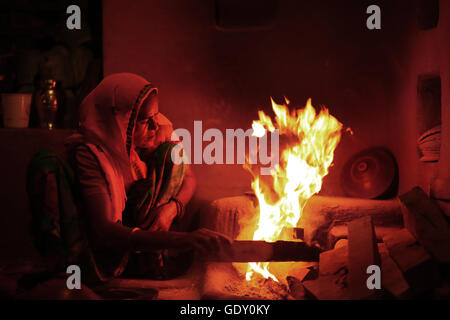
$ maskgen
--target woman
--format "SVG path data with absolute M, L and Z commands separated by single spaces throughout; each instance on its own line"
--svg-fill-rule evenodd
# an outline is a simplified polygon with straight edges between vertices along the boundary
M 62 231 L 76 229 L 74 225 L 66 222 L 77 220 L 73 213 L 61 213 L 61 233 L 70 234 L 69 245 L 70 261 L 81 261 L 89 276 L 104 280 L 121 275 L 127 268 L 142 271 L 138 266 L 149 266 L 146 271 L 152 276 L 157 277 L 155 266 L 163 266 L 166 255 L 161 249 L 187 250 L 192 249 L 205 253 L 226 249 L 230 242 L 225 236 L 210 230 L 202 229 L 191 232 L 182 232 L 174 230 L 186 230 L 184 209 L 195 190 L 195 176 L 187 165 L 174 165 L 171 160 L 171 151 L 175 144 L 171 142 L 172 128 L 171 122 L 158 111 L 157 89 L 139 75 L 120 73 L 106 77 L 82 102 L 78 132 L 67 139 L 66 143 L 70 161 L 75 173 L 75 180 L 81 205 L 80 216 L 81 231 Z M 60 174 L 58 180 L 65 175 Z

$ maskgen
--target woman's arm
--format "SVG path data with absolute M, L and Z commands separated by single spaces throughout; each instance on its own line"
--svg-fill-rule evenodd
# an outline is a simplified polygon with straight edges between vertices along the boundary
M 195 191 L 197 183 L 196 178 L 191 167 L 192 166 L 187 165 L 187 170 L 184 177 L 183 182 L 179 191 L 176 197 L 179 201 L 181 201 L 185 207 L 192 197 Z
M 102 195 L 90 196 L 85 199 L 86 212 L 88 219 L 88 224 L 92 243 L 95 247 L 99 247 L 115 251 L 123 252 L 132 251 L 151 251 L 161 249 L 175 248 L 188 250 L 193 249 L 197 250 L 204 254 L 226 250 L 231 243 L 231 239 L 219 233 L 205 229 L 200 229 L 190 233 L 166 231 L 156 231 L 134 230 L 119 223 L 114 222 L 108 219 L 108 210 L 112 210 L 108 194 Z
M 178 204 L 174 201 L 169 201 L 168 203 L 164 204 L 159 207 L 154 209 L 156 217 L 152 224 L 149 228 L 150 231 L 168 231 L 178 214 Z M 182 184 L 179 191 L 175 197 L 182 203 L 183 207 L 185 207 L 192 197 L 195 191 L 196 185 L 196 179 L 194 174 L 190 166 L 188 166 L 185 174 L 183 180 Z
M 182 235 L 170 232 L 145 232 L 145 235 L 138 237 L 138 241 L 134 241 L 134 239 L 130 239 L 132 229 L 116 222 L 109 220 L 108 213 L 112 210 L 109 195 L 107 194 L 99 194 L 85 197 L 84 198 L 87 222 L 90 236 L 93 246 L 111 250 L 127 251 L 131 248 L 132 244 L 141 250 L 145 249 L 150 251 L 158 249 L 169 248 L 177 246 L 177 242 L 181 242 Z
M 111 201 L 106 184 L 97 160 L 87 147 L 78 147 L 75 157 L 76 161 L 75 166 L 84 203 L 84 216 L 90 240 L 93 246 L 97 248 L 103 248 L 119 252 L 125 252 L 130 250 L 147 251 L 151 251 L 159 249 L 174 248 L 196 249 L 202 251 L 216 250 L 230 242 L 230 240 L 224 236 L 213 231 L 201 229 L 191 233 L 186 233 L 162 231 L 136 231 L 117 222 L 112 220 L 111 215 L 112 208 Z M 195 188 L 195 179 L 192 184 L 192 174 L 188 173 L 188 182 L 181 193 L 184 201 L 188 201 L 192 195 Z M 176 205 L 171 202 L 171 205 Z
M 87 146 L 82 145 L 77 147 L 75 154 L 75 167 L 82 197 L 84 210 L 83 215 L 91 243 L 94 247 L 107 249 L 115 251 L 126 251 L 130 249 L 130 235 L 131 229 L 115 221 L 111 214 L 113 209 L 105 178 L 99 163 L 96 157 Z M 149 250 L 161 248 L 160 239 L 164 245 L 170 246 L 172 243 L 171 239 L 165 239 L 156 235 L 151 235 L 147 241 Z M 169 238 L 166 234 L 165 238 Z

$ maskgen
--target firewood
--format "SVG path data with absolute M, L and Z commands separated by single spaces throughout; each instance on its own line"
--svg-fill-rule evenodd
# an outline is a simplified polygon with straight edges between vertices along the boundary
M 350 297 L 347 286 L 347 275 L 348 271 L 347 266 L 348 249 L 347 246 L 340 248 L 323 252 L 320 254 L 319 269 L 319 278 L 315 280 L 307 280 L 302 282 L 307 296 L 314 299 L 325 300 L 343 300 L 350 299 Z
M 367 273 L 367 268 L 372 265 L 380 266 L 380 260 L 375 234 L 371 216 L 367 216 L 353 221 L 348 224 L 349 241 L 348 248 L 348 271 L 349 269 L 348 280 L 349 288 L 352 298 L 357 299 L 368 299 L 375 298 L 379 295 L 379 290 L 375 289 L 372 290 L 367 287 L 367 279 L 369 275 Z
M 333 275 L 337 274 L 340 270 L 349 268 L 347 263 L 348 259 L 348 246 L 343 247 L 339 248 L 322 252 L 320 255 L 319 268 L 319 275 L 322 276 Z
M 394 297 L 398 299 L 405 299 L 409 297 L 410 293 L 410 288 L 401 271 L 397 265 L 394 261 L 390 256 L 387 248 L 384 243 L 378 243 L 378 250 L 380 254 L 382 275 L 381 277 L 382 287 Z
M 303 285 L 301 281 L 295 277 L 291 276 L 287 276 L 286 279 L 287 282 L 289 287 L 289 292 L 291 296 L 298 300 L 302 300 L 305 299 L 305 290 Z
M 235 240 L 232 245 L 230 254 L 216 255 L 212 255 L 206 258 L 209 261 L 232 262 L 251 262 L 274 261 L 319 261 L 320 250 L 316 247 L 308 246 L 305 242 L 291 241 L 278 241 L 274 242 L 256 241 L 251 241 Z
M 341 239 L 337 241 L 334 246 L 335 249 L 343 247 L 347 247 L 348 245 L 348 240 L 346 239 Z
M 313 196 L 307 203 L 304 209 L 302 217 L 300 221 L 300 227 L 304 227 L 304 238 L 306 242 L 311 243 L 317 242 L 326 246 L 328 231 L 334 225 L 340 225 L 345 224 L 355 219 L 366 216 L 372 216 L 374 225 L 379 226 L 402 226 L 402 213 L 399 199 L 385 200 L 373 200 L 353 198 L 335 197 Z
M 313 280 L 305 281 L 302 283 L 305 290 L 305 294 L 309 297 L 314 299 L 323 300 L 348 300 L 351 298 L 350 293 L 346 285 L 346 275 L 345 270 L 343 270 L 335 275 L 320 276 L 317 280 Z
M 436 266 L 431 257 L 407 229 L 403 229 L 397 232 L 388 234 L 383 237 L 383 240 L 388 250 L 389 254 L 399 267 L 414 294 L 422 292 L 432 288 L 437 281 L 438 274 Z
M 419 242 L 433 257 L 439 263 L 446 264 L 450 264 L 450 227 L 443 213 L 437 204 L 427 196 L 423 190 L 418 187 L 414 187 L 411 191 L 399 197 L 405 206 L 402 206 L 403 212 L 404 225 Z
M 348 229 L 347 225 L 336 225 L 338 226 L 333 226 L 330 230 L 328 234 L 328 243 L 327 248 L 331 248 L 335 247 L 336 242 L 342 239 L 348 239 Z M 385 234 L 397 231 L 403 228 L 403 226 L 395 226 L 389 227 L 379 226 L 375 226 L 375 231 L 377 242 L 382 242 L 382 238 Z
M 317 270 L 311 267 L 304 267 L 302 268 L 294 268 L 289 271 L 289 276 L 295 277 L 296 279 L 300 281 L 313 280 L 317 279 L 318 275 L 318 274 Z
M 200 211 L 200 227 L 206 228 L 220 232 L 234 239 L 239 235 L 239 218 L 242 216 L 249 215 L 253 216 L 256 215 L 256 208 L 252 197 L 246 196 L 234 197 L 222 198 L 214 201 Z

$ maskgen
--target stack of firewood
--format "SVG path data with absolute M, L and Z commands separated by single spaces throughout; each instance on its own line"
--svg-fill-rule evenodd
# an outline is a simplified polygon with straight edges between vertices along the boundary
M 323 300 L 350 299 L 400 299 L 423 298 L 450 298 L 449 274 L 450 266 L 450 227 L 446 217 L 435 202 L 429 198 L 420 188 L 415 188 L 399 198 L 399 206 L 403 223 L 399 225 L 383 223 L 382 210 L 369 211 L 371 214 L 351 219 L 352 214 L 347 214 L 348 222 L 335 224 L 336 220 L 326 228 L 316 228 L 309 241 L 317 241 L 329 249 L 320 254 L 318 269 L 318 276 L 311 280 L 291 277 L 288 280 L 292 295 L 299 299 L 310 298 Z M 308 234 L 306 225 L 305 234 Z

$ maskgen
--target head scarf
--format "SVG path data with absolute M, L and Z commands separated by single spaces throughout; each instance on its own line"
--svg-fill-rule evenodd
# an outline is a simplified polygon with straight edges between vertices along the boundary
M 98 145 L 109 153 L 122 175 L 127 178 L 131 173 L 133 180 L 137 180 L 137 173 L 135 169 L 142 166 L 141 162 L 134 149 L 133 137 L 137 116 L 143 101 L 148 97 L 150 93 L 157 90 L 154 86 L 143 78 L 137 75 L 128 73 L 118 73 L 107 77 L 84 99 L 80 107 L 79 130 L 86 140 Z
M 105 77 L 101 82 L 83 101 L 79 110 L 79 126 L 78 133 L 66 139 L 66 145 L 72 145 L 80 142 L 87 144 L 96 155 L 111 187 L 123 190 L 120 202 L 124 201 L 125 181 L 136 181 L 142 177 L 145 165 L 136 152 L 133 139 L 137 117 L 143 102 L 153 92 L 157 92 L 157 88 L 142 77 L 131 73 L 117 73 Z M 171 127 L 170 121 L 160 113 L 157 121 L 166 126 Z M 118 207 L 124 208 L 124 203 Z M 96 149 L 101 150 L 100 154 Z

